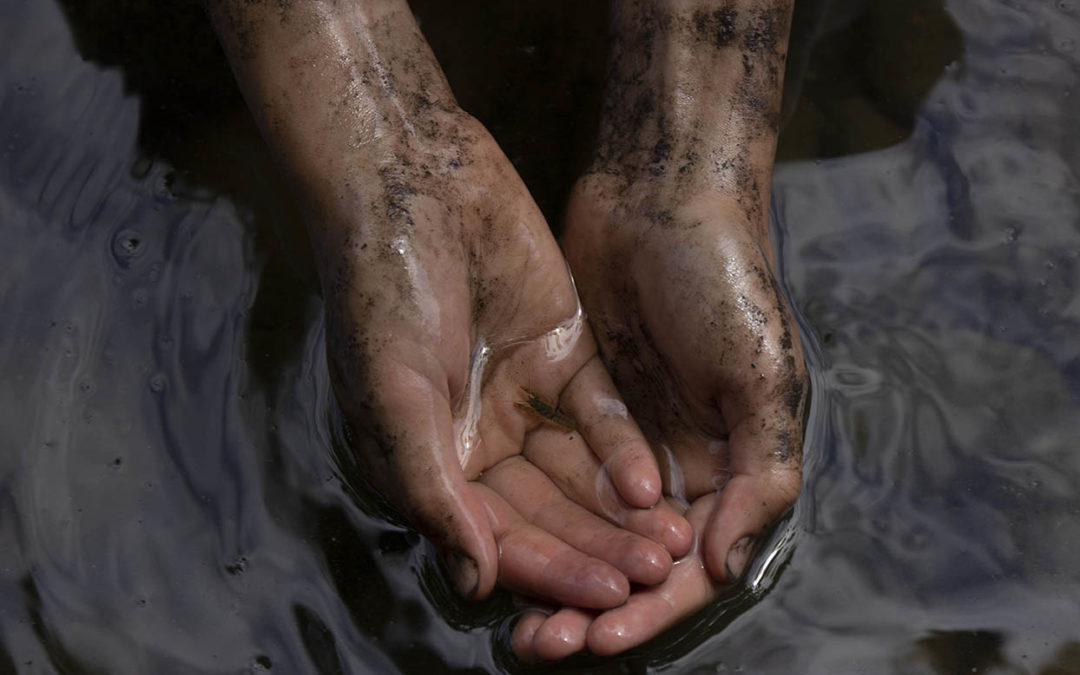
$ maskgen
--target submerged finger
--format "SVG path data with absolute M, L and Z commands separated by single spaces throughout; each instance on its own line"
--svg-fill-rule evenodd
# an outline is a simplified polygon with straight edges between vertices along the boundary
M 508 590 L 562 605 L 572 605 L 586 608 L 603 609 L 616 606 L 624 602 L 629 592 L 629 582 L 622 573 L 610 564 L 581 552 L 549 533 L 527 522 L 497 493 L 485 485 L 473 482 L 473 488 L 486 505 L 499 551 L 499 583 Z
M 698 549 L 685 558 L 677 562 L 667 580 L 658 586 L 635 591 L 623 605 L 601 614 L 590 624 L 587 636 L 587 646 L 593 652 L 602 656 L 614 655 L 648 641 L 684 618 L 704 607 L 715 598 L 722 587 L 709 576 Z M 690 522 L 695 528 L 704 527 L 711 511 L 715 508 L 718 496 L 707 496 L 698 500 L 687 514 Z
M 582 650 L 586 647 L 588 630 L 596 614 L 575 608 L 563 608 L 545 619 L 538 627 L 532 637 L 532 652 L 538 658 L 548 660 L 556 660 L 564 658 Z
M 630 581 L 650 585 L 662 582 L 671 570 L 672 559 L 663 546 L 648 538 L 614 525 L 573 502 L 539 469 L 522 456 L 503 461 L 483 475 L 482 482 L 504 498 L 525 520 L 583 552 L 611 564 L 624 574 Z
M 511 637 L 511 647 L 515 655 L 523 661 L 535 661 L 542 657 L 537 655 L 534 645 L 534 637 L 537 631 L 548 617 L 544 613 L 537 611 L 527 611 L 518 620 L 513 629 Z

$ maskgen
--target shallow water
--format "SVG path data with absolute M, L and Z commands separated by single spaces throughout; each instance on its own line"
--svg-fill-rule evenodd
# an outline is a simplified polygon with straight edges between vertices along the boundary
M 455 600 L 428 547 L 366 491 L 345 454 L 322 353 L 320 306 L 296 238 L 296 222 L 228 78 L 199 30 L 134 1 L 112 22 L 95 3 L 0 0 L 0 145 L 0 673 L 338 673 L 519 671 L 506 646 L 513 605 L 503 596 L 476 607 Z M 1080 452 L 1080 277 L 1080 220 L 1076 86 L 1080 73 L 1080 6 L 1053 0 L 922 0 L 858 15 L 856 3 L 834 3 L 807 58 L 781 149 L 773 205 L 785 281 L 809 336 L 816 388 L 808 435 L 805 488 L 776 561 L 763 570 L 757 593 L 741 592 L 612 665 L 578 658 L 569 667 L 586 672 L 905 673 L 1080 673 Z M 490 125 L 554 221 L 588 135 L 602 66 L 603 12 L 567 3 L 448 6 L 427 2 L 414 5 L 464 104 Z M 469 75 L 485 44 L 496 52 L 480 79 Z M 147 16 L 177 27 L 170 44 Z

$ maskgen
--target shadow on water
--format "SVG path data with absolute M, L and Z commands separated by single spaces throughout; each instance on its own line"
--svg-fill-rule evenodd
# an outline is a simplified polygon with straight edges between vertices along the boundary
M 912 133 L 920 104 L 948 66 L 961 60 L 962 38 L 958 27 L 940 0 L 915 0 L 899 3 L 828 0 L 803 0 L 796 2 L 784 103 L 785 126 L 777 156 L 779 161 L 813 158 L 828 158 L 878 150 L 903 142 Z
M 0 589 L 0 672 L 547 672 L 517 663 L 506 652 L 508 598 L 473 606 L 455 600 L 425 543 L 363 486 L 341 435 L 322 356 L 320 305 L 298 214 L 262 145 L 197 3 L 0 0 L 0 40 L 13 54 L 0 70 L 0 264 L 8 271 L 0 284 Z M 558 672 L 937 673 L 1080 673 L 1079 482 L 1080 304 L 1076 118 L 1078 15 L 1066 0 L 914 0 L 902 3 L 798 0 L 773 211 L 784 278 L 813 344 L 815 398 L 808 435 L 805 493 L 791 519 L 778 529 L 776 565 L 757 564 L 761 583 L 723 600 L 658 640 L 611 663 L 578 657 Z M 587 156 L 603 75 L 607 3 L 419 0 L 414 9 L 462 104 L 490 127 L 556 228 L 567 190 Z

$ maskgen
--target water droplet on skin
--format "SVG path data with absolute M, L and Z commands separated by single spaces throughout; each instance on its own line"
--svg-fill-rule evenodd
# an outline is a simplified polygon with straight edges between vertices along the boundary
M 457 455 L 462 468 L 466 467 L 471 456 L 479 442 L 479 422 L 482 411 L 481 396 L 481 390 L 484 370 L 492 352 L 482 337 L 478 339 L 471 358 L 470 371 L 466 386 L 467 394 L 465 416 L 454 420 Z
M 682 469 L 673 453 L 667 445 L 661 444 L 660 448 L 663 454 L 663 461 L 661 465 L 661 470 L 666 469 L 668 474 L 665 481 L 668 487 L 668 492 L 673 500 L 680 504 L 684 509 L 688 509 L 690 505 L 686 496 L 685 479 Z
M 722 493 L 732 476 L 731 470 L 726 469 L 717 469 L 714 474 L 711 481 L 715 491 L 718 493 Z
M 628 419 L 628 410 L 622 401 L 605 396 L 601 394 L 597 394 L 594 400 L 594 404 L 598 412 L 604 416 L 616 416 L 624 419 Z

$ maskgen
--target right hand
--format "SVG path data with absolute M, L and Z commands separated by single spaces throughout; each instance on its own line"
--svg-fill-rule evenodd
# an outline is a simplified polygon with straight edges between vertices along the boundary
M 515 628 L 513 646 L 521 657 L 555 659 L 586 647 L 598 655 L 612 655 L 647 641 L 706 605 L 742 579 L 768 528 L 794 503 L 801 489 L 802 426 L 808 380 L 799 338 L 791 313 L 773 273 L 772 249 L 763 208 L 750 211 L 759 218 L 753 221 L 733 194 L 696 193 L 654 180 L 628 185 L 608 175 L 591 175 L 580 180 L 569 203 L 564 244 L 604 357 L 631 411 L 665 464 L 665 493 L 684 506 L 694 533 L 694 545 L 662 584 L 636 589 L 624 605 L 599 615 L 568 607 L 550 616 L 526 614 Z
M 496 584 L 561 605 L 598 608 L 617 606 L 628 596 L 629 580 L 651 585 L 666 578 L 672 559 L 690 548 L 690 526 L 667 506 L 654 507 L 662 490 L 657 466 L 637 426 L 630 420 L 598 358 L 564 259 L 538 210 L 507 159 L 480 124 L 460 109 L 404 0 L 285 3 L 207 0 L 206 4 L 252 112 L 302 202 L 326 301 L 328 354 L 335 392 L 351 426 L 374 439 L 374 448 L 358 453 L 371 478 L 444 552 L 460 591 L 481 598 Z M 578 431 L 569 434 L 533 417 L 517 406 L 528 398 L 525 387 L 577 419 Z M 486 368 L 478 367 L 487 348 Z

